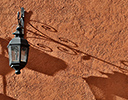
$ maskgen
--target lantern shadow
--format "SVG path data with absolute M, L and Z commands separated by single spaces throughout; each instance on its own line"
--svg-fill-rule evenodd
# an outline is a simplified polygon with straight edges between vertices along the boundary
M 53 76 L 55 73 L 61 70 L 63 70 L 67 68 L 67 64 L 62 60 L 58 58 L 51 56 L 41 51 L 30 46 L 29 56 L 28 61 L 27 68 L 28 68 L 35 71 L 46 74 L 47 75 Z
M 121 66 L 116 65 L 108 61 L 106 61 L 101 58 L 99 58 L 95 56 L 89 54 L 78 49 L 76 48 L 80 47 L 74 42 L 70 40 L 63 37 L 59 37 L 57 41 L 56 39 L 50 37 L 46 34 L 41 31 L 43 30 L 40 30 L 30 23 L 28 23 L 31 27 L 32 28 L 36 30 L 36 32 L 27 29 L 27 32 L 30 32 L 30 34 L 35 35 L 30 37 L 28 36 L 27 38 L 39 39 L 52 42 L 57 44 L 60 46 L 57 46 L 57 49 L 62 52 L 67 53 L 65 54 L 76 55 L 82 54 L 85 55 L 80 58 L 83 60 L 91 60 L 89 59 L 93 58 L 100 61 L 112 66 L 116 67 L 117 68 L 121 71 L 126 73 L 127 71 L 128 73 L 128 70 L 125 70 L 125 68 L 121 68 Z M 38 21 L 32 20 L 28 20 L 34 22 L 41 24 L 39 26 L 43 27 L 46 30 L 52 32 L 59 32 L 56 29 L 51 26 L 45 24 L 45 27 L 41 25 L 44 25 L 44 23 Z M 42 43 L 38 43 L 34 45 L 32 44 L 34 47 L 42 49 L 43 51 L 52 52 L 53 50 L 53 49 L 47 46 Z M 125 65 L 127 65 L 125 63 L 127 62 L 125 61 L 121 62 L 123 61 L 120 62 Z M 55 29 L 57 31 L 52 31 Z
M 0 55 L 0 61 L 1 59 L 0 66 L 0 75 L 4 76 L 11 72 L 13 69 L 10 67 L 8 61 L 9 63 L 9 59 L 3 55 Z
M 96 99 L 97 100 L 116 100 L 116 96 L 118 96 L 122 98 L 128 99 L 128 76 L 124 74 L 117 72 L 113 72 L 113 74 L 100 72 L 104 75 L 108 76 L 108 78 L 99 77 L 93 76 L 91 76 L 87 78 L 83 78 L 88 84 L 90 88 Z

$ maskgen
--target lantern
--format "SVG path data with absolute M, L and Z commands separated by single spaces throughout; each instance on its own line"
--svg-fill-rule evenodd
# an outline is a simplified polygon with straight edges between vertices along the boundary
M 19 12 L 18 15 L 18 21 L 19 25 L 16 30 L 17 31 L 13 33 L 15 36 L 9 43 L 7 47 L 8 47 L 9 61 L 9 65 L 14 69 L 16 74 L 20 74 L 20 70 L 25 67 L 25 66 L 27 63 L 28 58 L 29 46 L 28 42 L 25 38 L 24 40 L 24 8 L 21 8 L 21 17 L 19 20 Z

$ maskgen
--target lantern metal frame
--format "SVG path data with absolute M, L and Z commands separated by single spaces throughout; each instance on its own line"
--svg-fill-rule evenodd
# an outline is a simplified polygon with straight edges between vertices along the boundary
M 12 34 L 16 36 L 9 42 L 9 43 L 7 47 L 8 48 L 9 58 L 9 66 L 10 66 L 14 69 L 16 74 L 20 74 L 20 70 L 25 67 L 25 64 L 26 66 L 28 60 L 29 46 L 28 42 L 24 37 L 24 23 L 25 11 L 23 7 L 21 9 L 21 18 L 20 15 L 19 11 L 17 16 L 18 22 L 18 27 L 16 28 L 16 32 L 15 32 Z

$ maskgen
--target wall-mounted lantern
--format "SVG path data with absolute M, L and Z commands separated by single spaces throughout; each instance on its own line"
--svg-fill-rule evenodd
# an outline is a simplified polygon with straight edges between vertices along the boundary
M 18 27 L 16 28 L 16 32 L 15 32 L 12 34 L 16 36 L 9 42 L 9 43 L 7 47 L 8 48 L 9 60 L 9 66 L 10 66 L 14 69 L 16 74 L 20 74 L 20 70 L 25 67 L 25 66 L 27 63 L 28 58 L 29 46 L 28 42 L 25 38 L 24 40 L 24 18 L 25 14 L 24 16 L 25 12 L 23 6 L 21 9 L 21 17 L 19 18 L 20 13 L 18 11 L 18 18 L 17 16 L 18 22 Z

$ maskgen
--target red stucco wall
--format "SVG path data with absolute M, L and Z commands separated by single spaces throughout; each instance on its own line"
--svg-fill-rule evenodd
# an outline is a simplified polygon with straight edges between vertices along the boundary
M 0 0 L 0 100 L 127 100 L 128 98 L 128 45 L 128 34 L 128 1 L 126 0 Z M 26 38 L 29 42 L 30 46 L 29 58 L 28 63 L 24 69 L 22 70 L 20 75 L 15 75 L 14 70 L 9 67 L 8 62 L 8 55 L 6 46 L 10 40 L 14 37 L 12 34 L 15 31 L 17 23 L 17 13 L 21 7 L 24 7 L 26 11 L 25 23 L 26 25 Z

